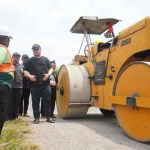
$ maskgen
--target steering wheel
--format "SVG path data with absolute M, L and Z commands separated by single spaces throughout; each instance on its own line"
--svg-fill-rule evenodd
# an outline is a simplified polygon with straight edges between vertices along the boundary
M 87 44 L 84 49 L 84 53 L 87 58 L 87 53 L 86 52 L 90 49 L 88 48 L 87 50 L 87 48 L 90 44 L 92 46 L 96 45 L 94 43 L 90 43 L 89 45 Z

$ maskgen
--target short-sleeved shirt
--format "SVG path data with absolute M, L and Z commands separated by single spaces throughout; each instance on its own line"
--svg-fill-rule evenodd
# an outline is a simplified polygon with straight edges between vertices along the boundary
M 36 81 L 33 81 L 35 82 L 29 80 L 29 85 L 30 87 L 42 85 L 49 85 L 49 79 L 45 81 L 43 81 L 44 75 L 44 74 L 48 74 L 49 70 L 50 68 L 51 70 L 51 65 L 50 61 L 47 57 L 41 56 L 42 57 L 38 58 L 33 57 L 29 58 L 24 67 L 24 70 L 29 72 L 31 75 L 35 75 L 36 77 Z
M 25 75 L 23 78 L 23 88 L 25 89 L 29 89 L 29 80 Z M 21 64 L 24 66 L 26 64 Z
M 16 73 L 16 77 L 14 82 L 12 84 L 11 88 L 23 88 L 23 70 L 24 66 L 21 64 L 16 64 L 18 65 L 14 64 L 15 69 Z
M 1 73 L 0 71 L 0 84 L 4 84 L 10 87 L 11 87 L 12 82 L 14 77 L 14 73 L 13 72 L 5 73 Z M 4 47 L 0 47 L 0 65 L 3 63 L 10 63 L 11 60 L 10 59 L 6 49 Z

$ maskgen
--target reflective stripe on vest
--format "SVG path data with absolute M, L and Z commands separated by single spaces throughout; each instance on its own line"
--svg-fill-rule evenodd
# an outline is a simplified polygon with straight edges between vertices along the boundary
M 0 47 L 4 47 L 5 48 L 10 59 L 10 62 L 8 63 L 2 63 L 0 66 L 0 72 L 3 73 L 7 73 L 15 71 L 15 70 L 12 59 L 11 55 L 8 49 L 4 46 L 0 44 Z

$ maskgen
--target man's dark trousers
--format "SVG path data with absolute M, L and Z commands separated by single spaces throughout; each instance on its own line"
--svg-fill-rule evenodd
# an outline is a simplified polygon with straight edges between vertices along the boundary
M 56 87 L 51 87 L 51 117 L 54 116 L 55 103 L 56 99 Z M 43 106 L 43 102 L 41 102 L 41 116 L 45 116 L 45 114 Z
M 23 92 L 21 98 L 21 100 L 19 106 L 19 113 L 21 116 L 23 112 L 24 111 L 24 116 L 26 114 L 27 114 L 28 107 L 29 103 L 30 89 L 28 88 L 23 88 Z M 24 103 L 24 110 L 23 110 L 23 101 Z
M 18 118 L 19 105 L 21 98 L 22 92 L 22 88 L 11 88 L 10 91 L 9 107 L 8 114 L 9 120 L 12 120 Z
M 52 87 L 51 89 L 52 93 L 51 98 L 51 116 L 54 116 L 54 111 L 56 98 L 56 87 Z
M 43 106 L 43 101 L 41 99 L 41 116 L 44 117 L 45 117 L 45 114 Z M 52 103 L 51 104 L 52 106 Z
M 4 124 L 6 111 L 7 99 L 8 98 L 7 95 L 9 89 L 8 86 L 1 84 L 0 85 L 0 136 L 3 128 L 3 126 Z
M 42 100 L 45 114 L 45 115 L 48 120 L 51 116 L 51 90 L 49 85 L 41 85 L 39 86 L 35 86 L 30 88 L 31 93 L 32 97 L 32 101 L 33 113 L 35 119 L 39 119 L 40 117 L 40 113 L 39 109 L 40 99 L 42 96 Z

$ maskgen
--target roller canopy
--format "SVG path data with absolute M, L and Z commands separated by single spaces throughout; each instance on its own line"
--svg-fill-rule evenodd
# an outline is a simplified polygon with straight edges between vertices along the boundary
M 95 16 L 95 17 L 82 16 L 82 18 L 81 16 L 73 26 L 70 31 L 73 33 L 77 33 L 84 34 L 84 32 L 82 24 L 84 24 L 84 25 L 86 29 L 89 34 L 95 34 L 99 35 L 106 31 L 108 28 L 110 21 L 112 24 L 113 25 L 114 25 L 120 21 L 120 20 L 112 18 L 100 18 Z

